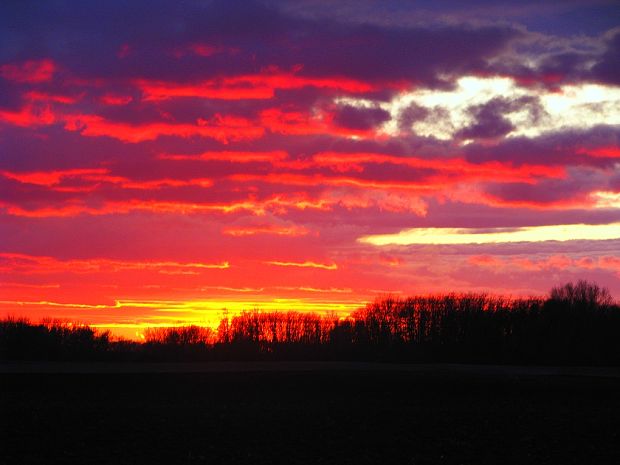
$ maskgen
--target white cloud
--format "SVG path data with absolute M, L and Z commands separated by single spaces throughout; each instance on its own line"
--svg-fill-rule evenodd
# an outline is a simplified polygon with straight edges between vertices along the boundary
M 615 208 L 620 209 L 620 193 L 616 192 L 606 191 L 598 191 L 591 194 L 595 201 L 595 208 Z
M 516 128 L 505 137 L 536 137 L 544 133 L 573 128 L 585 129 L 598 125 L 620 125 L 620 87 L 593 84 L 565 85 L 556 90 L 518 86 L 512 77 L 485 77 L 465 76 L 458 80 L 454 89 L 447 91 L 420 88 L 414 91 L 400 94 L 390 102 L 379 104 L 382 108 L 390 112 L 393 117 L 381 128 L 385 133 L 396 135 L 399 130 L 398 126 L 399 114 L 414 104 L 430 111 L 430 116 L 413 123 L 412 128 L 416 134 L 427 137 L 434 137 L 441 140 L 452 140 L 457 132 L 475 122 L 470 111 L 472 107 L 486 103 L 495 98 L 513 100 L 523 97 L 533 97 L 539 99 L 541 107 L 540 117 L 533 121 L 528 108 L 517 108 L 507 111 L 504 115 Z M 368 108 L 376 104 L 368 100 L 351 98 L 341 98 L 336 103 Z
M 463 244 L 478 244 L 501 243 L 558 241 L 581 240 L 607 240 L 620 238 L 620 223 L 614 223 L 603 225 L 593 225 L 579 224 L 526 227 L 508 230 L 497 228 L 490 230 L 486 229 L 482 232 L 472 228 L 412 228 L 393 234 L 372 235 L 361 237 L 357 241 L 378 246 L 393 245 L 434 244 L 448 244 L 452 245 Z

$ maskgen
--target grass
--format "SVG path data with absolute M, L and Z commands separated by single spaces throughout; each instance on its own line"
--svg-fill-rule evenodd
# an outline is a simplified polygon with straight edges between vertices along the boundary
M 1 375 L 3 431 L 2 464 L 151 464 L 238 463 L 339 464 L 402 463 L 429 464 L 620 463 L 620 379 L 560 376 L 521 376 L 455 373 L 384 371 L 349 371 L 140 374 L 59 374 Z

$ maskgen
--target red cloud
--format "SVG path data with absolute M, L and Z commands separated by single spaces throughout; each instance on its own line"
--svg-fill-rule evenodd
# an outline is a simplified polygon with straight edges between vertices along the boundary
M 223 161 L 233 163 L 242 163 L 265 162 L 275 164 L 287 159 L 288 155 L 285 151 L 255 152 L 229 151 L 211 151 L 195 155 L 169 154 L 162 154 L 157 158 L 171 160 L 191 160 L 214 161 Z
M 50 187 L 59 183 L 63 178 L 76 177 L 80 177 L 88 175 L 103 175 L 109 172 L 107 169 L 71 169 L 69 170 L 33 172 L 27 172 L 23 173 L 3 171 L 0 173 L 7 178 L 16 180 L 22 183 L 32 184 Z
M 37 61 L 35 60 L 28 61 L 18 64 L 7 64 L 0 66 L 0 76 L 8 80 L 23 83 L 39 83 L 51 80 L 56 70 L 56 64 L 51 60 L 46 59 Z
M 186 46 L 178 47 L 174 48 L 171 52 L 172 55 L 177 58 L 181 58 L 187 55 L 196 55 L 202 57 L 209 57 L 219 53 L 238 53 L 239 49 L 232 47 L 224 47 L 203 43 L 195 42 L 197 43 L 192 43 Z
M 292 225 L 287 226 L 272 224 L 265 224 L 261 225 L 253 225 L 234 227 L 227 227 L 222 230 L 223 234 L 237 237 L 250 236 L 261 234 L 265 234 L 283 236 L 303 236 L 308 234 L 309 232 L 305 227 Z
M 213 185 L 213 180 L 202 178 L 178 179 L 162 178 L 145 181 L 141 180 L 133 180 L 123 177 L 110 175 L 108 169 L 93 168 L 95 169 L 77 169 L 41 172 L 27 172 L 23 173 L 17 172 L 1 171 L 0 174 L 9 179 L 13 179 L 22 183 L 48 187 L 54 190 L 62 192 L 86 192 L 94 190 L 103 183 L 117 184 L 120 188 L 144 190 L 152 190 L 164 187 L 173 187 L 190 186 L 209 187 Z M 66 186 L 62 183 L 67 180 L 78 180 L 86 184 Z
M 327 185 L 332 186 L 347 186 L 376 189 L 387 189 L 428 191 L 436 189 L 442 185 L 440 184 L 413 181 L 407 182 L 359 179 L 351 177 L 333 177 L 316 174 L 312 175 L 285 173 L 273 173 L 264 175 L 246 174 L 239 174 L 231 175 L 228 179 L 241 182 L 255 182 L 253 181 L 275 184 L 307 186 Z
M 620 272 L 620 256 L 604 256 L 599 258 L 599 266 Z
M 503 265 L 503 261 L 496 257 L 489 255 L 473 255 L 468 258 L 469 262 L 475 265 L 486 267 L 498 267 Z
M 65 272 L 78 273 L 113 272 L 127 270 L 141 270 L 167 274 L 176 271 L 192 271 L 196 272 L 207 269 L 225 269 L 230 268 L 229 262 L 209 263 L 195 262 L 183 263 L 171 261 L 137 261 L 102 259 L 101 258 L 87 259 L 59 260 L 53 257 L 11 253 L 0 253 L 0 272 L 7 272 L 25 274 L 44 274 Z
M 244 200 L 227 202 L 192 202 L 173 200 L 144 200 L 134 199 L 123 201 L 113 201 L 99 202 L 94 206 L 86 203 L 81 199 L 74 199 L 66 202 L 61 205 L 49 205 L 29 207 L 0 201 L 0 208 L 4 209 L 6 213 L 13 216 L 33 218 L 60 217 L 71 217 L 84 214 L 97 215 L 125 214 L 136 211 L 146 211 L 154 213 L 171 214 L 198 214 L 211 213 L 228 214 L 240 212 L 246 212 L 256 215 L 262 215 L 269 211 L 282 213 L 290 209 L 303 210 L 309 209 L 326 211 L 330 209 L 334 203 L 321 198 L 315 199 L 303 194 L 278 194 L 262 200 L 248 198 Z
M 599 158 L 620 158 L 620 147 L 609 146 L 611 147 L 607 147 L 589 148 L 591 149 L 583 148 L 578 150 L 577 153 Z
M 261 125 L 273 132 L 288 135 L 306 135 L 325 134 L 340 137 L 370 138 L 378 136 L 376 129 L 360 129 L 340 127 L 334 124 L 334 116 L 331 112 L 321 111 L 314 114 L 298 111 L 289 111 L 278 108 L 272 108 L 261 111 L 260 116 Z
M 512 260 L 512 264 L 518 267 L 526 270 L 537 271 L 552 269 L 563 270 L 575 265 L 573 259 L 565 255 L 555 255 L 540 259 L 519 258 Z
M 513 269 L 516 268 L 523 270 L 536 272 L 554 270 L 565 270 L 570 268 L 590 270 L 598 268 L 599 269 L 614 271 L 620 271 L 620 258 L 615 256 L 585 257 L 575 258 L 565 255 L 553 255 L 540 258 L 516 257 L 503 258 L 490 255 L 475 255 L 469 257 L 468 261 L 474 265 L 493 268 L 499 271 L 503 271 L 507 268 Z
M 570 209 L 589 208 L 593 206 L 596 202 L 589 197 L 589 195 L 585 194 L 576 197 L 550 201 L 542 200 L 521 200 L 505 199 L 498 196 L 486 193 L 478 193 L 469 197 L 469 201 L 488 205 L 496 207 L 509 208 L 524 208 L 538 210 L 563 209 L 564 210 Z M 468 201 L 462 197 L 461 201 Z
M 328 270 L 334 270 L 338 269 L 337 264 L 333 263 L 329 264 L 319 263 L 311 261 L 297 262 L 275 261 L 267 261 L 266 264 L 283 267 L 288 267 L 311 268 L 316 268 Z
M 36 106 L 29 104 L 17 111 L 0 110 L 0 121 L 17 126 L 25 127 L 45 125 L 53 124 L 57 119 L 50 106 L 46 105 L 42 106 Z
M 241 118 L 217 117 L 212 121 L 198 120 L 197 124 L 177 124 L 158 122 L 135 125 L 107 120 L 99 116 L 91 115 L 67 115 L 65 119 L 65 128 L 71 131 L 78 131 L 85 136 L 108 136 L 126 142 L 135 143 L 157 139 L 162 136 L 174 136 L 183 138 L 200 137 L 215 139 L 223 143 L 227 143 L 232 140 L 241 140 L 256 139 L 262 137 L 264 129 L 254 125 L 249 121 Z
M 133 100 L 133 97 L 128 95 L 106 94 L 100 98 L 101 102 L 107 105 L 111 105 L 115 106 L 120 105 L 125 105 L 129 103 Z
M 269 99 L 274 96 L 274 89 L 266 87 L 244 87 L 216 86 L 202 83 L 196 84 L 180 84 L 160 82 L 140 81 L 135 82 L 142 92 L 146 101 L 155 100 L 163 100 L 173 98 L 185 97 L 211 99 L 228 100 Z
M 374 86 L 359 80 L 339 77 L 317 78 L 299 76 L 293 73 L 276 72 L 272 72 L 260 74 L 225 77 L 193 83 L 186 83 L 140 80 L 135 81 L 136 86 L 142 91 L 146 100 L 160 100 L 183 97 L 230 100 L 253 99 L 269 99 L 273 97 L 277 89 L 288 90 L 309 87 L 324 89 L 337 90 L 350 93 L 363 93 L 375 90 Z
M 30 91 L 25 94 L 24 97 L 26 100 L 33 101 L 40 101 L 58 103 L 68 105 L 77 103 L 84 95 L 72 96 L 74 95 L 69 95 L 53 94 L 44 92 L 36 91 Z
M 352 153 L 322 152 L 313 156 L 313 162 L 320 166 L 326 166 L 341 172 L 349 170 L 354 171 L 363 171 L 363 165 L 372 164 L 390 164 L 419 169 L 432 169 L 444 173 L 458 173 L 460 180 L 470 179 L 483 180 L 504 180 L 530 182 L 536 177 L 559 178 L 564 178 L 566 174 L 565 167 L 538 165 L 530 165 L 524 164 L 517 167 L 511 164 L 495 161 L 475 164 L 459 158 L 444 158 L 424 159 L 416 157 L 400 157 L 378 153 Z

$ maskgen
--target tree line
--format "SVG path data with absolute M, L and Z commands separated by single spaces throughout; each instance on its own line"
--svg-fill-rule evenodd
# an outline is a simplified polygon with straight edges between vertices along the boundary
M 246 311 L 232 317 L 224 316 L 216 328 L 191 326 L 147 329 L 143 343 L 113 339 L 108 332 L 99 332 L 87 326 L 51 321 L 35 324 L 23 319 L 8 318 L 0 322 L 0 357 L 4 360 L 137 360 L 147 361 L 234 360 L 353 360 L 478 363 L 552 364 L 620 365 L 620 307 L 604 287 L 584 281 L 553 288 L 547 297 L 513 298 L 471 293 L 398 298 L 391 296 L 380 298 L 344 318 L 310 313 Z

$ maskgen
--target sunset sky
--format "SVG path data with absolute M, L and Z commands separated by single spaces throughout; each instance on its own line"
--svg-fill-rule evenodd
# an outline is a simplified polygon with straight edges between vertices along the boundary
M 471 291 L 518 296 L 544 294 L 554 285 L 585 277 L 607 287 L 620 299 L 620 16 L 615 1 L 368 1 L 91 1 L 2 2 L 0 6 L 0 312 L 5 316 L 52 317 L 88 323 L 134 338 L 147 326 L 211 323 L 222 316 L 222 308 L 348 312 L 379 296 Z

